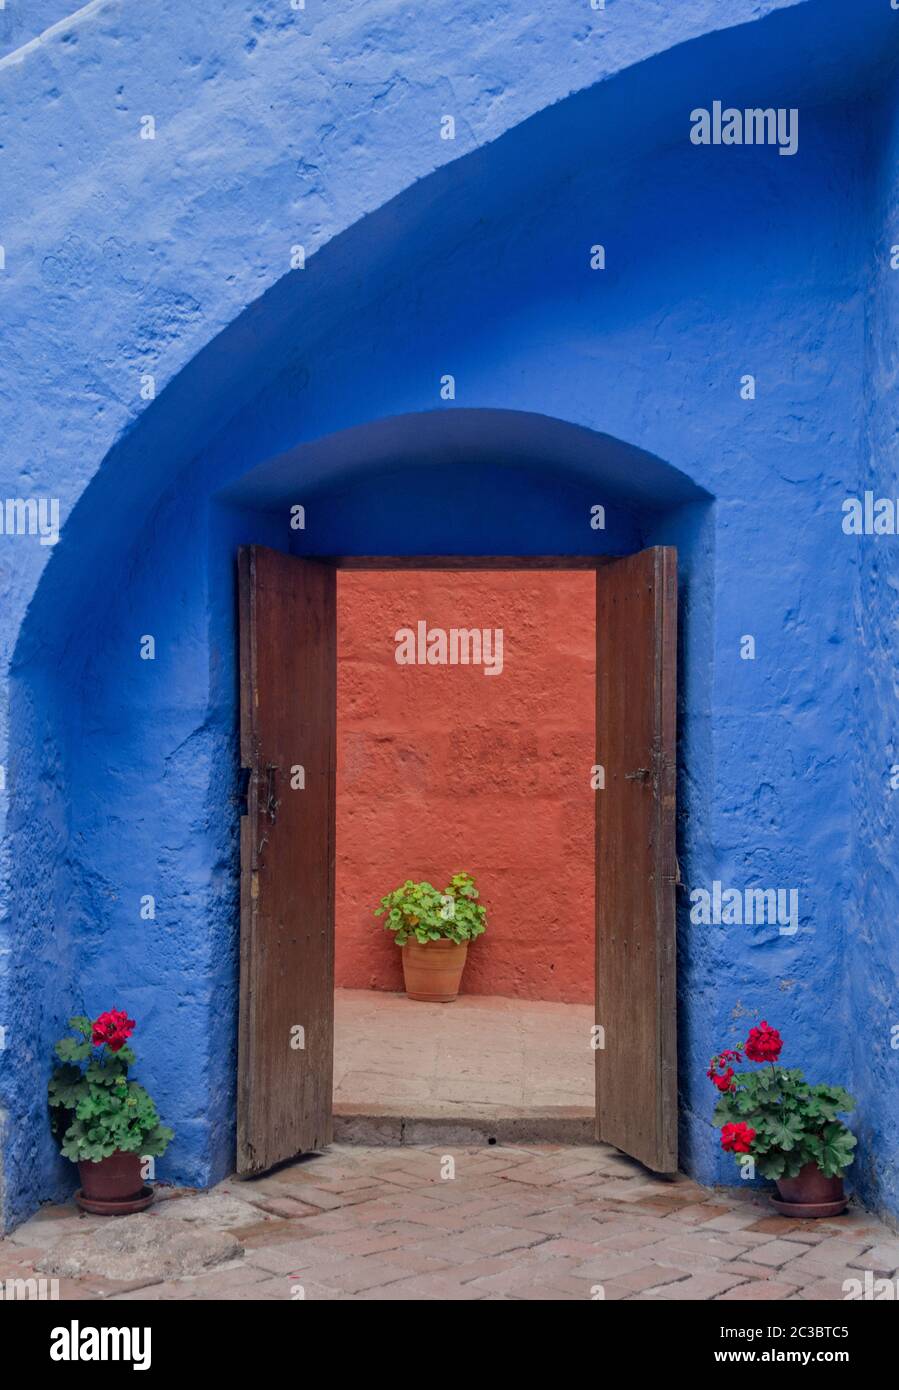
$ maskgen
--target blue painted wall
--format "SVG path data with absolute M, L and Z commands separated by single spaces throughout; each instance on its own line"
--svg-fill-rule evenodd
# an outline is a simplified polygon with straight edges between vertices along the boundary
M 40 36 L 60 23 L 67 24 L 74 31 L 78 23 L 70 18 L 80 8 L 71 0 L 5 0 L 0 13 L 0 54 L 12 53 L 27 44 L 39 42 Z
M 6 1221 L 72 1184 L 47 1139 L 43 1100 L 50 1048 L 68 1012 L 124 1006 L 138 1019 L 141 1073 L 179 1137 L 159 1167 L 162 1176 L 203 1185 L 232 1163 L 237 915 L 236 703 L 233 564 L 237 544 L 255 541 L 313 552 L 576 553 L 671 542 L 682 554 L 680 858 L 686 884 L 798 888 L 801 931 L 691 925 L 684 896 L 678 929 L 683 1163 L 703 1180 L 733 1180 L 711 1127 L 707 1058 L 764 1015 L 789 1037 L 787 1060 L 847 1081 L 861 1095 L 859 1185 L 870 1203 L 899 1212 L 890 1164 L 898 1125 L 889 1027 L 896 980 L 893 827 L 884 766 L 893 761 L 894 587 L 886 540 L 844 538 L 839 504 L 865 484 L 890 492 L 896 288 L 888 262 L 896 211 L 897 94 L 889 75 L 898 18 L 880 3 L 729 4 L 725 29 L 719 4 L 570 6 L 562 20 L 508 5 L 468 3 L 435 29 L 412 5 L 346 6 L 340 15 L 229 3 L 187 13 L 161 1 L 133 13 L 113 0 L 90 8 L 73 32 L 0 62 L 0 101 L 9 103 L 7 171 L 24 193 L 22 212 L 3 231 L 11 387 L 0 393 L 0 424 L 10 445 L 0 495 L 59 495 L 66 527 L 58 547 L 1 536 L 4 683 L 0 996 L 10 1042 L 0 1056 Z M 688 112 L 719 97 L 738 105 L 799 106 L 800 152 L 691 146 Z M 307 530 L 290 534 L 289 503 L 307 506 Z M 156 112 L 157 140 L 139 141 L 139 116 Z M 589 529 L 592 503 L 608 506 L 607 532 Z M 294 244 L 306 245 L 306 270 L 285 273 Z M 439 140 L 443 114 L 457 115 L 457 140 Z M 157 661 L 139 660 L 139 639 L 154 634 Z M 157 898 L 156 922 L 140 921 L 142 895 Z M 756 661 L 739 659 L 742 635 L 756 637 Z M 156 377 L 157 399 L 140 400 L 143 374 Z M 440 400 L 440 378 L 455 376 L 456 400 Z M 606 246 L 606 270 L 589 268 L 594 244 Z M 757 376 L 756 399 L 739 396 L 744 374 Z
M 899 619 L 899 557 L 894 536 L 846 537 L 854 548 L 857 577 L 854 614 L 858 649 L 858 678 L 852 714 L 857 739 L 851 765 L 856 840 L 853 882 L 846 913 L 847 1028 L 852 1041 L 854 1086 L 860 1104 L 856 1126 L 861 1144 L 855 1177 L 864 1198 L 899 1213 L 899 1104 L 896 1100 L 899 1059 L 899 934 L 896 927 L 896 904 L 899 899 L 899 856 L 897 852 L 897 808 L 894 770 L 899 766 L 897 626 Z M 873 169 L 873 215 L 869 233 L 870 267 L 866 298 L 865 387 L 862 438 L 862 475 L 858 491 L 870 490 L 875 497 L 899 498 L 897 375 L 899 371 L 899 267 L 899 209 L 899 87 L 894 81 L 884 94 L 875 118 L 882 135 Z

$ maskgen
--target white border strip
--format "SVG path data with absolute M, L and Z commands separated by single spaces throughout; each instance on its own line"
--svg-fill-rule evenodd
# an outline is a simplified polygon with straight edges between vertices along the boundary
M 59 20 L 41 33 L 18 48 L 0 58 L 0 70 L 16 62 L 23 61 L 28 54 L 43 45 L 45 41 L 70 27 L 85 17 L 101 8 L 108 0 L 90 0 L 90 2 L 63 19 Z

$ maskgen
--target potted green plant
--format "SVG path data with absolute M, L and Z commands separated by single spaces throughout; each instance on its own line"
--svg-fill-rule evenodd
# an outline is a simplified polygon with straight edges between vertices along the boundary
M 838 1116 L 854 1109 L 855 1099 L 841 1086 L 807 1083 L 800 1069 L 784 1069 L 777 1065 L 783 1045 L 779 1032 L 764 1021 L 750 1030 L 746 1043 L 713 1057 L 707 1074 L 721 1094 L 714 1112 L 714 1123 L 721 1127 L 721 1148 L 734 1154 L 741 1165 L 752 1162 L 754 1172 L 776 1181 L 778 1195 L 770 1200 L 777 1211 L 789 1217 L 821 1217 L 837 1215 L 846 1208 L 842 1173 L 852 1162 L 857 1139 Z M 735 1072 L 730 1063 L 744 1058 L 763 1065 L 764 1070 Z
M 470 941 L 486 930 L 486 909 L 476 901 L 480 894 L 468 872 L 455 873 L 442 894 L 431 883 L 408 880 L 383 898 L 373 914 L 379 917 L 386 914 L 385 929 L 394 933 L 395 942 L 402 949 L 405 987 L 408 998 L 428 1002 L 452 1002 L 458 995 Z
M 102 1214 L 128 1214 L 145 1208 L 152 1200 L 154 1191 L 143 1184 L 142 1160 L 163 1154 L 174 1132 L 161 1124 L 155 1105 L 146 1090 L 127 1075 L 136 1058 L 127 1041 L 136 1025 L 123 1011 L 110 1010 L 92 1022 L 87 1016 L 74 1016 L 68 1022 L 75 1035 L 62 1038 L 54 1048 L 60 1063 L 49 1081 L 49 1103 L 53 1112 L 53 1128 L 64 1156 L 77 1163 L 82 1185 L 74 1199 L 83 1209 Z

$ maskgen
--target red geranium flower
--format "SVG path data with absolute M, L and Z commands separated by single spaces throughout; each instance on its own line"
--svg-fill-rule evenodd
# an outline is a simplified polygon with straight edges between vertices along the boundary
M 769 1027 L 766 1021 L 762 1021 L 759 1027 L 751 1029 L 745 1047 L 746 1056 L 749 1060 L 762 1063 L 767 1062 L 774 1062 L 779 1058 L 783 1043 L 779 1033 L 776 1029 Z
M 718 1068 L 733 1060 L 740 1061 L 741 1055 L 740 1051 L 726 1050 L 719 1055 L 712 1058 L 706 1075 L 721 1092 L 736 1091 L 733 1068 L 728 1066 L 723 1074 L 718 1073 Z
M 725 1124 L 721 1131 L 721 1146 L 726 1151 L 737 1153 L 750 1153 L 750 1145 L 756 1134 L 755 1130 L 742 1122 Z
M 134 1020 L 129 1018 L 124 1011 L 111 1010 L 100 1015 L 93 1023 L 92 1042 L 94 1046 L 107 1045 L 111 1051 L 116 1052 L 120 1050 L 131 1035 L 136 1025 Z

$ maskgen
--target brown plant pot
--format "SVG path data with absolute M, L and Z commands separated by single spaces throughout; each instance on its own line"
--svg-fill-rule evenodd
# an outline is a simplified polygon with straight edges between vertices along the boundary
M 83 1209 L 99 1214 L 130 1214 L 146 1208 L 153 1199 L 153 1190 L 143 1184 L 141 1173 L 141 1156 L 137 1153 L 121 1151 L 96 1162 L 82 1161 L 78 1164 L 82 1186 L 75 1196 L 76 1203 Z
M 807 1218 L 819 1218 L 840 1215 L 845 1209 L 847 1204 L 842 1177 L 826 1177 L 815 1162 L 808 1162 L 794 1178 L 782 1178 L 776 1181 L 778 1196 L 770 1199 L 776 1210 L 785 1216 Z
M 407 941 L 402 948 L 404 977 L 407 996 L 411 999 L 426 1002 L 452 1002 L 457 998 L 467 956 L 468 942 L 458 944 L 445 938 L 429 941 L 424 946 L 416 940 Z

